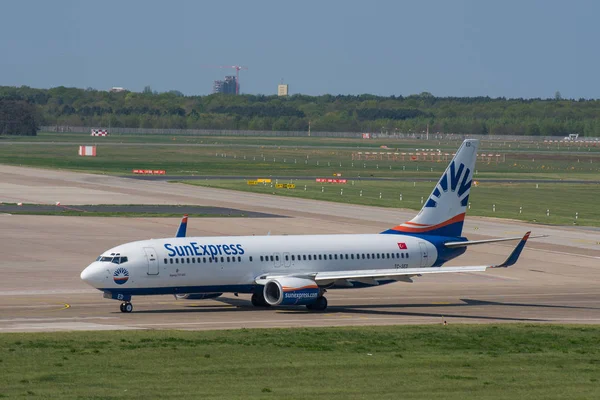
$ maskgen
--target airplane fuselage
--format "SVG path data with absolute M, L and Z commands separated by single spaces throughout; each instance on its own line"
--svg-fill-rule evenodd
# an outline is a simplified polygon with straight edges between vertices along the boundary
M 114 294 L 133 295 L 226 292 L 250 293 L 254 290 L 256 278 L 262 274 L 279 275 L 309 274 L 314 272 L 377 269 L 396 269 L 438 266 L 438 250 L 430 241 L 407 235 L 357 234 L 341 235 L 248 236 L 232 237 L 197 237 L 154 239 L 129 243 L 108 250 L 86 269 L 84 279 L 100 290 Z M 371 285 L 358 282 L 338 287 L 362 287 Z

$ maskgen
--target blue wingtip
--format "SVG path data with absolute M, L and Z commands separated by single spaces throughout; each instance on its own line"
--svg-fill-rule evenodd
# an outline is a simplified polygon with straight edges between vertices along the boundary
M 186 237 L 188 214 L 184 215 L 181 221 L 180 225 L 176 234 L 176 237 Z
M 492 267 L 495 268 L 506 268 L 515 264 L 517 261 L 529 237 L 531 232 L 527 232 L 507 259 L 502 264 Z

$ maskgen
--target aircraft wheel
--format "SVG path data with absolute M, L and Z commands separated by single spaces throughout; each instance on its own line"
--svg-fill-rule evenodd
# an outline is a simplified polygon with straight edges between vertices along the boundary
M 307 305 L 307 309 L 312 310 L 319 311 L 323 311 L 327 308 L 328 304 L 327 299 L 323 296 L 317 299 L 315 303 Z
M 123 304 L 123 312 L 127 313 L 131 313 L 133 309 L 133 305 L 130 303 L 128 302 Z
M 120 311 L 124 313 L 125 311 L 125 303 L 121 303 L 120 306 Z
M 253 306 L 258 307 L 268 307 L 270 306 L 265 300 L 261 293 L 254 293 L 251 298 L 251 302 Z

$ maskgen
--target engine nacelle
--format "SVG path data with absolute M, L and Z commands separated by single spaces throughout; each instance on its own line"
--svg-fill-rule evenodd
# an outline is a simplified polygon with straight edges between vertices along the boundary
M 198 300 L 209 299 L 217 298 L 218 297 L 222 295 L 224 293 L 190 293 L 188 294 L 175 294 L 176 299 Z
M 270 305 L 276 306 L 279 305 L 305 305 L 314 303 L 319 296 L 320 290 L 315 281 L 310 279 L 293 277 L 284 277 L 268 281 L 264 287 L 263 293 L 266 302 Z

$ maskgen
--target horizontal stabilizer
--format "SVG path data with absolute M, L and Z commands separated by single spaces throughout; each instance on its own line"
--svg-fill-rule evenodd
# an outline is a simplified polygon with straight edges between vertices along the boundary
M 500 242 L 516 240 L 521 240 L 524 238 L 520 236 L 515 237 L 492 239 L 481 240 L 469 241 L 447 242 L 443 244 L 447 248 L 456 248 L 470 246 L 470 245 L 485 244 Z M 548 237 L 548 235 L 538 235 L 534 236 L 529 236 L 529 238 L 537 238 Z

